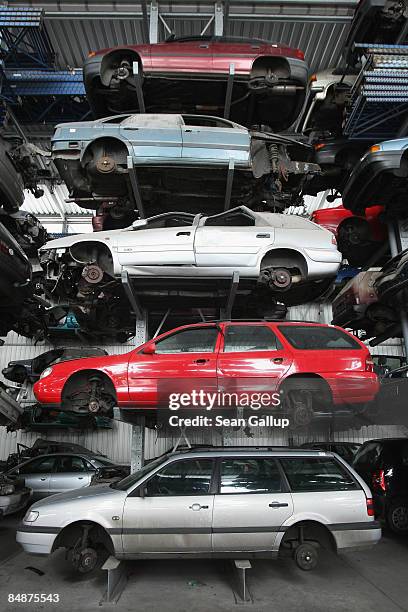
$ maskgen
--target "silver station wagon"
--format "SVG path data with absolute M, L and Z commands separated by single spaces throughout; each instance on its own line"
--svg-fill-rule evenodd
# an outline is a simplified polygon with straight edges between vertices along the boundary
M 83 573 L 93 570 L 110 553 L 119 559 L 197 557 L 222 557 L 241 558 L 291 556 L 302 570 L 309 570 L 316 566 L 320 547 L 338 552 L 372 546 L 382 537 L 379 523 L 375 520 L 370 490 L 361 478 L 335 453 L 305 450 L 254 448 L 195 449 L 167 454 L 153 461 L 137 472 L 114 484 L 96 486 L 69 493 L 58 494 L 31 506 L 17 532 L 17 540 L 27 552 L 48 555 L 60 547 L 67 548 L 74 568 Z

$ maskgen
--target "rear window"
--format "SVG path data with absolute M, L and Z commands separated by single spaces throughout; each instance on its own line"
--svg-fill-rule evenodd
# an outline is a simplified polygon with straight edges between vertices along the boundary
M 286 458 L 280 460 L 284 469 L 292 491 L 295 492 L 316 492 L 333 491 L 354 490 L 359 488 L 350 474 L 338 463 L 334 459 L 328 458 Z
M 296 349 L 303 350 L 341 350 L 345 349 L 362 350 L 361 345 L 348 334 L 336 328 L 331 327 L 298 325 L 280 325 L 279 330 L 290 344 Z

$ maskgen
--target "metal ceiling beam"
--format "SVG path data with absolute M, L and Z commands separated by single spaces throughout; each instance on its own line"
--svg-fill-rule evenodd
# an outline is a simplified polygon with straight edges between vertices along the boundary
M 339 23 L 348 23 L 352 21 L 353 15 L 327 15 L 297 14 L 281 14 L 233 13 L 229 12 L 229 21 L 239 20 L 244 21 L 268 21 L 294 23 L 294 22 Z M 51 12 L 46 14 L 46 20 L 113 20 L 118 21 L 126 19 L 142 20 L 143 16 L 142 12 L 95 12 L 85 11 L 83 12 Z M 159 14 L 165 19 L 190 19 L 198 20 L 209 19 L 214 16 L 212 12 L 176 12 L 178 13 L 165 11 Z

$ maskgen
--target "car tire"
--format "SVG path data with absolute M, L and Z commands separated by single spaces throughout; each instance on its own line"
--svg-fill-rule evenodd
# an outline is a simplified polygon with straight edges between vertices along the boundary
M 317 566 L 318 560 L 318 552 L 316 548 L 313 544 L 305 542 L 307 543 L 300 544 L 295 550 L 294 553 L 294 559 L 296 564 L 301 570 L 305 571 L 309 571 L 313 569 Z
M 404 534 L 408 533 L 408 500 L 404 499 L 392 501 L 386 512 L 386 519 L 388 527 L 395 533 L 400 534 Z

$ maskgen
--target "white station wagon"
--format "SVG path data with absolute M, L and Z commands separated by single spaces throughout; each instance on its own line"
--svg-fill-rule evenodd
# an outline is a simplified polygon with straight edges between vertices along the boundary
M 64 286 L 69 291 L 77 284 L 81 295 L 101 294 L 106 286 L 111 286 L 113 277 L 120 281 L 123 271 L 138 282 L 139 291 L 146 279 L 152 287 L 164 289 L 163 279 L 175 279 L 175 288 L 180 288 L 183 280 L 207 281 L 212 287 L 215 279 L 231 280 L 234 272 L 238 272 L 241 279 L 265 286 L 275 293 L 288 292 L 293 285 L 334 278 L 340 265 L 342 257 L 336 246 L 336 240 L 331 232 L 299 216 L 264 212 L 255 212 L 243 205 L 220 214 L 209 216 L 179 212 L 168 213 L 136 221 L 131 227 L 119 230 L 69 236 L 49 242 L 41 248 L 41 262 L 46 271 L 47 282 L 53 294 L 63 297 Z
M 319 546 L 337 552 L 368 547 L 377 543 L 381 536 L 380 524 L 375 520 L 371 492 L 365 483 L 347 463 L 334 453 L 280 448 L 194 449 L 166 454 L 116 484 L 95 486 L 75 492 L 58 494 L 31 506 L 17 532 L 17 540 L 26 552 L 47 555 L 61 547 L 68 549 L 73 567 L 83 573 L 93 570 L 108 553 L 119 559 L 197 557 L 266 558 L 289 555 L 303 571 L 312 569 L 317 565 Z

